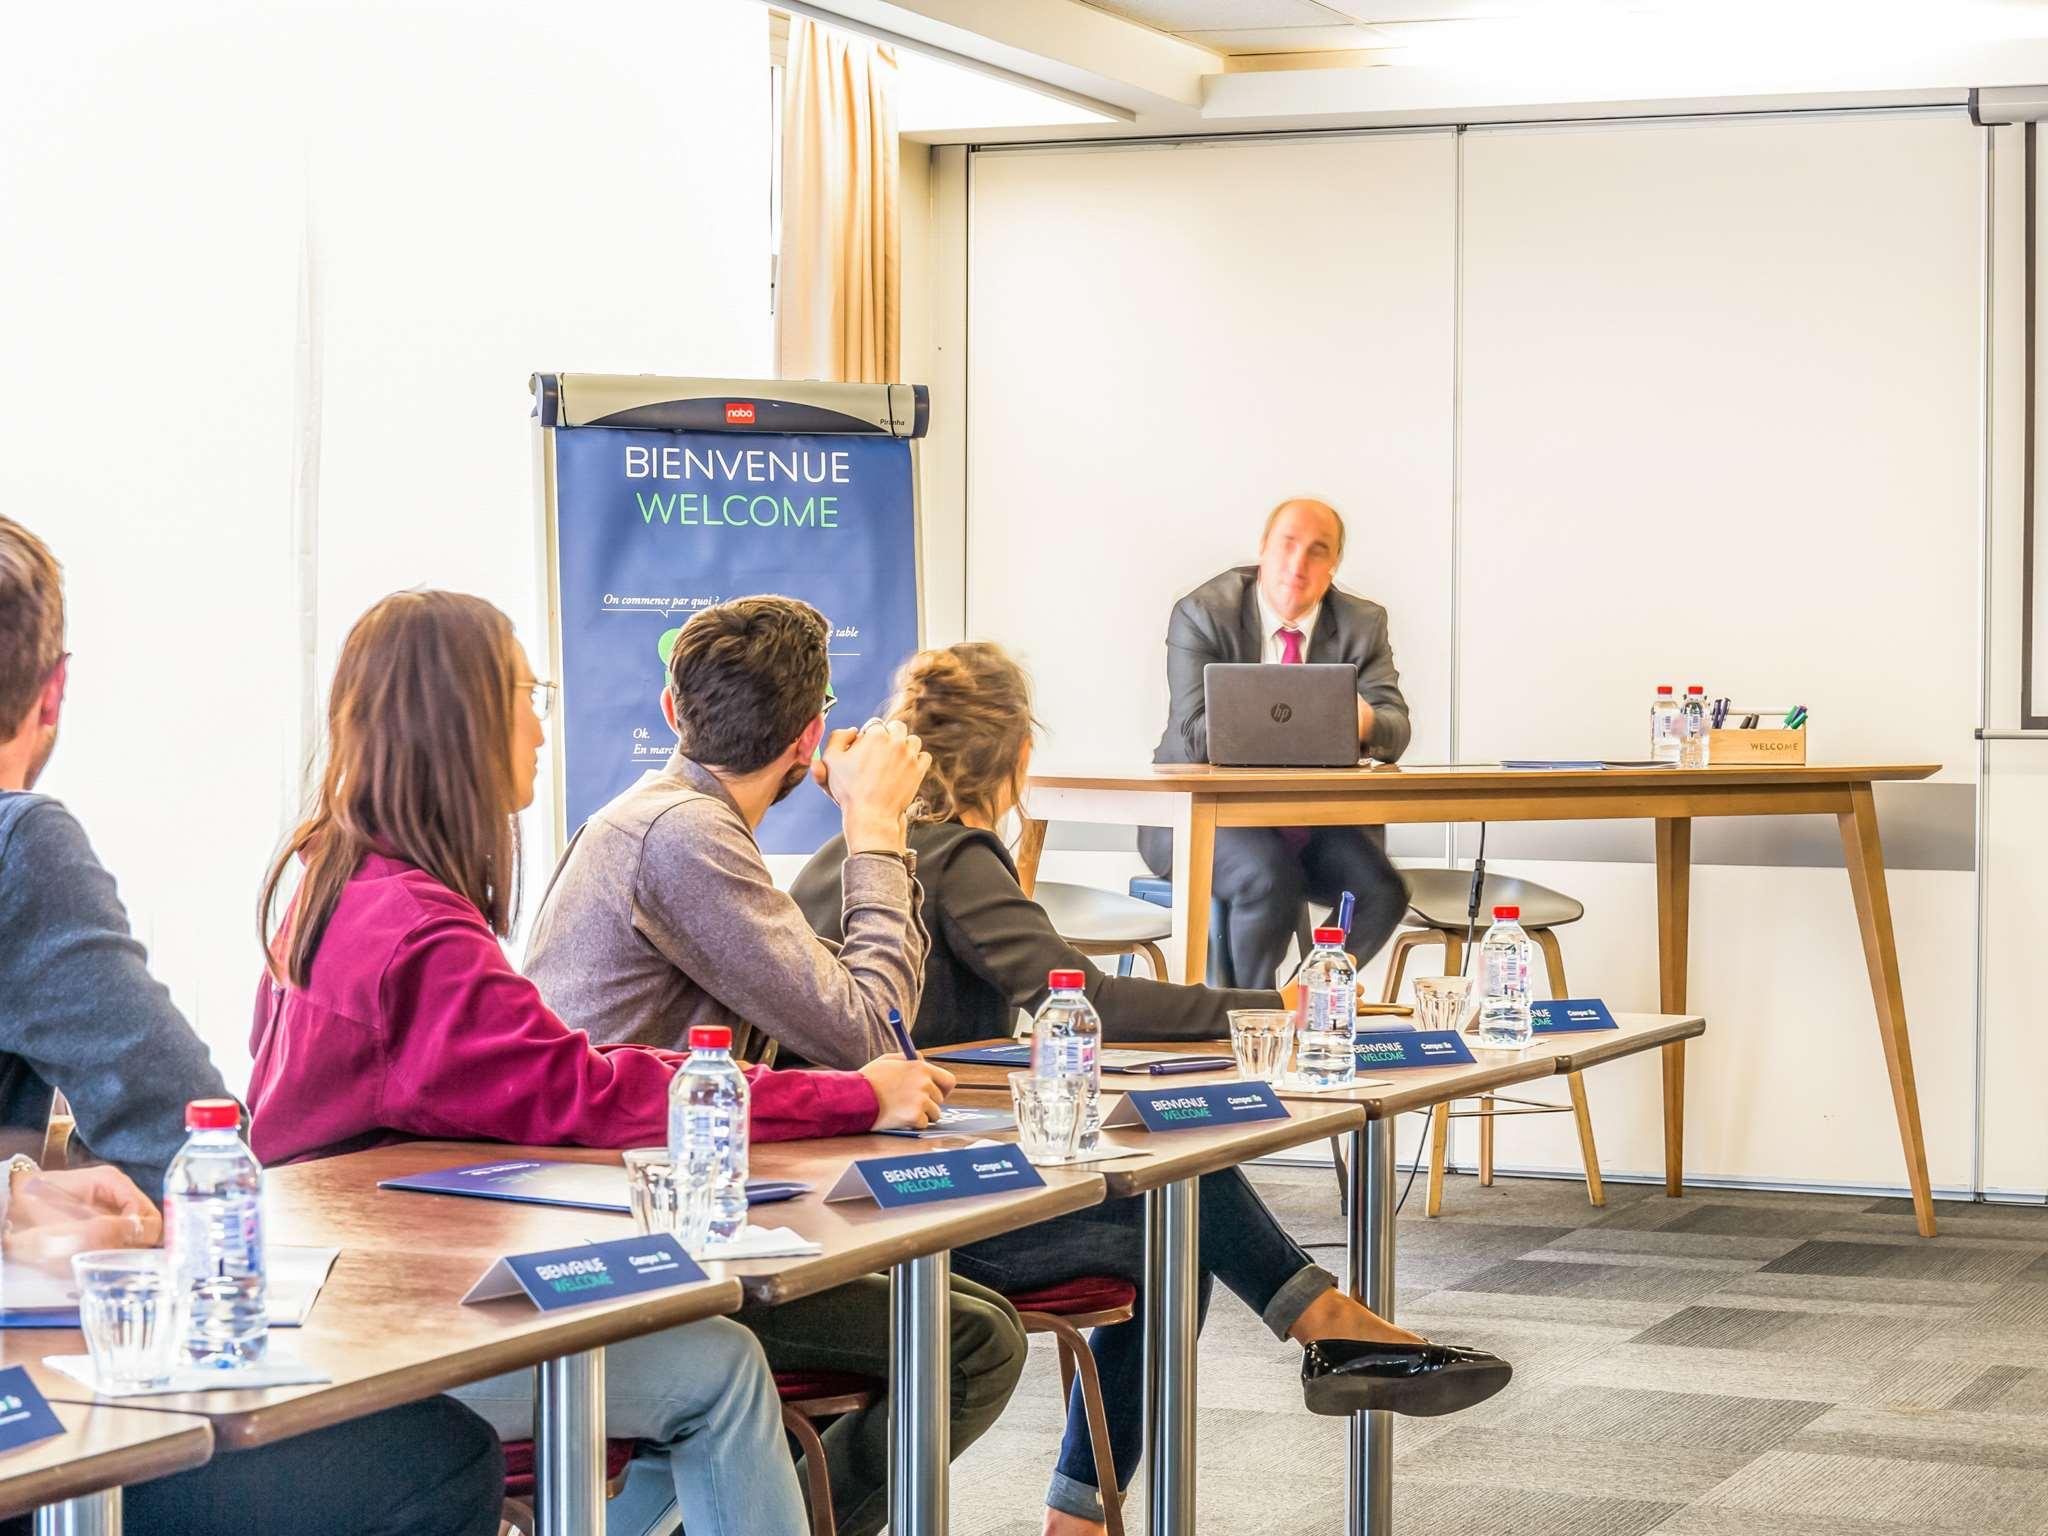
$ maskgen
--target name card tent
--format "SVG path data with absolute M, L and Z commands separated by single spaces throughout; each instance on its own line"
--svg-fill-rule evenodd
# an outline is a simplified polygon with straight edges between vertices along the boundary
M 1044 1178 L 1013 1143 L 854 1160 L 825 1196 L 827 1202 L 868 1199 L 885 1210 L 1044 1186 Z
M 687 1285 L 707 1277 L 671 1234 L 653 1233 L 611 1241 L 500 1257 L 461 1299 L 465 1304 L 524 1294 L 543 1312 Z
M 808 601 L 830 621 L 831 678 L 843 717 L 857 721 L 880 712 L 893 669 L 922 643 L 913 442 L 928 429 L 929 393 L 925 386 L 563 373 L 533 376 L 541 554 L 547 580 L 552 668 L 562 692 L 562 727 L 550 733 L 557 828 L 563 836 L 648 771 L 665 767 L 676 742 L 659 709 L 668 651 L 688 618 L 721 600 L 773 592 Z M 837 808 L 823 795 L 795 795 L 769 812 L 757 835 L 765 853 L 813 852 L 839 830 Z

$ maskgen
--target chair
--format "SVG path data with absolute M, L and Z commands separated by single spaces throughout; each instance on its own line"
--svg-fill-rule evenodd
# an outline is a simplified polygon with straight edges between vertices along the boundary
M 1124 1536 L 1120 1494 L 1111 1455 L 1106 1414 L 1097 1368 L 1080 1330 L 1126 1322 L 1133 1318 L 1137 1292 L 1129 1282 L 1105 1276 L 1084 1276 L 1042 1290 L 1009 1294 L 1027 1333 L 1048 1334 L 1054 1338 L 1059 1353 L 1064 1401 L 1070 1394 L 1078 1371 L 1108 1536 Z
M 853 1373 L 818 1371 L 814 1372 L 775 1372 L 775 1382 L 781 1402 L 783 1426 L 801 1448 L 809 1496 L 811 1536 L 835 1536 L 836 1526 L 825 1451 L 816 1427 L 817 1423 L 871 1407 L 881 1386 L 875 1379 Z
M 1412 926 L 1402 929 L 1392 940 L 1383 999 L 1391 1003 L 1398 994 L 1410 952 L 1423 943 L 1442 943 L 1445 948 L 1445 974 L 1457 974 L 1463 965 L 1471 881 L 1468 870 L 1404 869 Z M 1562 954 L 1554 929 L 1582 918 L 1585 907 L 1574 898 L 1535 883 L 1505 876 L 1485 876 L 1478 909 L 1483 916 L 1501 904 L 1521 907 L 1520 924 L 1543 953 L 1553 997 L 1569 997 Z M 1567 1073 L 1569 1106 L 1497 1095 L 1481 1095 L 1477 1111 L 1458 1111 L 1460 1117 L 1475 1115 L 1480 1119 L 1479 1175 L 1482 1187 L 1493 1184 L 1494 1122 L 1499 1114 L 1572 1112 L 1575 1118 L 1590 1203 L 1597 1208 L 1605 1205 L 1582 1073 Z M 1451 1106 L 1442 1103 L 1433 1109 L 1427 1215 L 1440 1213 Z M 1496 1099 L 1517 1106 L 1511 1109 L 1496 1109 Z
M 505 1471 L 505 1495 L 500 1515 L 501 1527 L 524 1536 L 536 1536 L 536 1518 L 532 1503 L 537 1484 L 534 1460 L 534 1442 L 530 1439 L 504 1442 Z M 638 1448 L 638 1442 L 627 1438 L 606 1441 L 606 1498 L 615 1498 L 623 1488 L 626 1470 Z
M 1091 957 L 1143 955 L 1154 979 L 1166 979 L 1168 973 L 1160 944 L 1170 936 L 1172 918 L 1151 901 L 1092 887 L 1062 882 L 1038 881 L 1031 898 L 1045 910 L 1055 930 L 1074 950 Z
M 1236 987 L 1238 983 L 1232 972 L 1228 941 L 1229 906 L 1221 897 L 1211 897 L 1208 956 L 1205 980 L 1212 987 Z M 1130 895 L 1139 900 L 1171 911 L 1173 886 L 1170 879 L 1151 877 L 1132 877 L 1128 886 Z M 1296 934 L 1300 955 L 1305 958 L 1313 945 L 1313 923 L 1310 908 L 1304 903 L 1297 925 Z

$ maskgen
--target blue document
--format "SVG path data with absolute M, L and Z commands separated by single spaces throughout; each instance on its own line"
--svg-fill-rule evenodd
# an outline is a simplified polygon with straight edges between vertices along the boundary
M 1139 1074 L 1166 1075 L 1181 1072 L 1228 1069 L 1234 1066 L 1234 1058 L 1226 1054 L 1203 1055 L 1180 1052 L 1126 1048 L 1103 1048 L 1098 1055 L 1099 1069 L 1105 1074 Z M 938 1062 L 957 1062 L 976 1065 L 1007 1066 L 1022 1069 L 1030 1065 L 1030 1044 L 1021 1042 L 1013 1045 L 985 1046 L 926 1053 L 926 1059 Z
M 1139 1126 L 1153 1132 L 1205 1128 L 1292 1116 L 1265 1081 L 1244 1082 L 1125 1092 L 1119 1105 L 1103 1120 L 1104 1127 Z
M 624 1166 L 548 1160 L 509 1160 L 415 1174 L 381 1181 L 380 1188 L 569 1207 L 625 1214 L 631 1212 Z M 790 1199 L 809 1191 L 811 1185 L 799 1181 L 750 1179 L 746 1188 L 750 1206 Z
M 1354 1040 L 1356 1068 L 1361 1072 L 1474 1063 L 1475 1059 L 1468 1045 L 1455 1031 L 1404 1030 L 1400 1031 L 1360 1032 Z
M 1545 1034 L 1618 1029 L 1619 1025 L 1605 1003 L 1599 999 L 1561 999 L 1531 1003 L 1532 1031 Z
M 683 1286 L 707 1278 L 671 1234 L 653 1233 L 602 1243 L 594 1243 L 499 1258 L 462 1299 L 465 1304 L 523 1293 L 543 1312 Z
M 896 1157 L 856 1159 L 826 1195 L 827 1202 L 866 1198 L 887 1209 L 1044 1186 L 1043 1176 L 1024 1157 L 1020 1149 L 1013 1144 L 916 1153 Z
M 963 1048 L 925 1053 L 925 1059 L 937 1062 L 958 1062 L 975 1065 L 1007 1066 L 1024 1069 L 1030 1065 L 1030 1047 L 1028 1043 Z
M 62 1433 L 62 1426 L 46 1399 L 30 1379 L 24 1366 L 12 1366 L 0 1370 L 0 1452 L 8 1451 Z
M 945 1106 L 932 1124 L 922 1129 L 898 1128 L 882 1131 L 878 1134 L 920 1139 L 955 1136 L 986 1136 L 1015 1131 L 1017 1122 L 1014 1114 L 1007 1110 Z

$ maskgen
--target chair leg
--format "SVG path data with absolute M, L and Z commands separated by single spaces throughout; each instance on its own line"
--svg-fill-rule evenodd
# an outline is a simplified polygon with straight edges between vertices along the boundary
M 1431 1112 L 1430 1165 L 1426 1212 L 1430 1218 L 1440 1215 L 1446 1164 L 1448 1131 L 1449 1103 L 1441 1103 L 1434 1106 Z
M 782 1410 L 783 1426 L 797 1441 L 802 1450 L 807 1485 L 810 1496 L 810 1536 L 836 1536 L 836 1522 L 824 1449 L 816 1428 L 806 1416 L 785 1405 Z
M 1081 1334 L 1063 1319 L 1045 1314 L 1034 1314 L 1034 1323 L 1044 1323 L 1053 1334 L 1061 1356 L 1063 1378 L 1071 1366 L 1079 1372 L 1084 1410 L 1091 1442 L 1108 1536 L 1124 1536 L 1121 1504 L 1107 1422 L 1107 1417 L 1096 1364 Z
M 1420 944 L 1439 940 L 1442 936 L 1431 929 L 1403 929 L 1395 937 L 1389 952 L 1389 963 L 1381 1001 L 1390 1004 L 1397 1002 L 1410 951 Z
M 1348 1212 L 1348 1188 L 1347 1169 L 1342 1138 L 1338 1136 L 1331 1136 L 1330 1141 L 1334 1172 L 1338 1188 L 1340 1213 Z
M 1561 948 L 1554 932 L 1546 927 L 1531 931 L 1531 937 L 1544 954 L 1552 998 L 1561 999 L 1569 996 Z
M 1482 1095 L 1479 1101 L 1480 1127 L 1479 1178 L 1482 1187 L 1491 1187 L 1494 1181 L 1494 1147 L 1495 1101 L 1491 1095 Z
M 1462 964 L 1464 952 L 1464 941 L 1462 935 L 1445 933 L 1443 937 L 1445 955 L 1443 975 L 1462 975 Z
M 1582 1073 L 1567 1073 L 1568 1087 L 1582 1154 L 1583 1165 L 1590 1203 L 1595 1207 L 1604 1207 L 1604 1194 Z
M 1163 953 L 1154 941 L 1138 941 L 1136 947 L 1145 957 L 1153 979 L 1162 982 L 1169 980 Z

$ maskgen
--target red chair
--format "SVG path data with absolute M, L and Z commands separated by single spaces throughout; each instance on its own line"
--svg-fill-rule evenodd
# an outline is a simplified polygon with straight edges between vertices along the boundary
M 810 1502 L 812 1536 L 837 1536 L 825 1451 L 815 1424 L 872 1406 L 881 1385 L 872 1378 L 851 1372 L 774 1372 L 784 1427 L 802 1449 Z
M 536 1488 L 533 1440 L 506 1441 L 503 1446 L 506 1473 L 504 1501 L 501 1510 L 501 1524 L 522 1536 L 535 1536 L 536 1522 L 532 1501 Z M 628 1439 L 614 1439 L 606 1442 L 606 1497 L 616 1497 L 622 1488 L 626 1469 L 638 1448 L 638 1442 Z
M 1080 1330 L 1129 1322 L 1133 1316 L 1137 1293 L 1130 1282 L 1106 1276 L 1082 1276 L 1041 1290 L 1008 1294 L 1027 1332 L 1053 1335 L 1059 1352 L 1064 1400 L 1069 1396 L 1078 1370 L 1108 1536 L 1124 1536 L 1120 1496 L 1110 1447 L 1106 1414 L 1097 1368 Z

